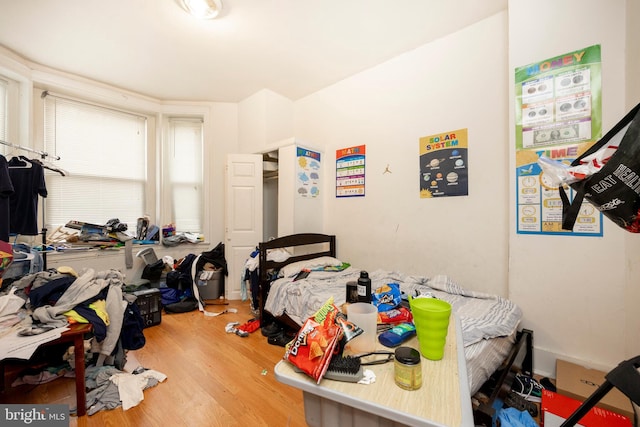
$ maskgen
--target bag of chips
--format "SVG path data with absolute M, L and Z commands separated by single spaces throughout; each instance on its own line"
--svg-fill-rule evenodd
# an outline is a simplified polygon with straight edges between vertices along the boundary
M 401 306 L 397 308 L 383 312 L 379 312 L 378 317 L 378 324 L 398 324 L 402 323 L 411 322 L 413 319 L 412 313 L 406 308 Z
M 376 289 L 372 295 L 372 302 L 377 308 L 379 312 L 382 312 L 394 309 L 401 303 L 401 292 L 398 283 L 390 283 Z
M 318 324 L 313 317 L 308 318 L 302 327 L 298 332 L 294 340 L 287 346 L 284 358 L 290 362 L 319 383 L 327 369 L 337 342 L 340 337 L 340 329 L 335 323 L 331 316 L 326 316 L 324 322 Z

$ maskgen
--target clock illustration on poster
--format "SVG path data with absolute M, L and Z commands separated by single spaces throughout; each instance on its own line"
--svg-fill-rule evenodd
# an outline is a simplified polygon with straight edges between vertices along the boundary
M 558 190 L 558 185 L 554 185 L 554 182 L 552 178 L 547 175 L 546 175 L 543 170 L 540 174 L 540 183 L 543 188 L 547 190 Z

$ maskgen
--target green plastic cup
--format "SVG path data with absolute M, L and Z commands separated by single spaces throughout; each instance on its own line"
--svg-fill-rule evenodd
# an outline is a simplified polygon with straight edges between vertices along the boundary
M 440 360 L 443 358 L 451 311 L 451 305 L 445 301 L 433 298 L 411 298 L 410 296 L 409 301 L 421 353 L 424 357 L 430 360 Z

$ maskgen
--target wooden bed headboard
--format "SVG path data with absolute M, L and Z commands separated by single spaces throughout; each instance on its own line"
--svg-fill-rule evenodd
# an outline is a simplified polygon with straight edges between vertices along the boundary
M 272 279 L 269 274 L 270 271 L 277 270 L 286 265 L 296 262 L 324 256 L 336 257 L 336 242 L 335 235 L 329 235 L 317 233 L 303 233 L 285 236 L 268 241 L 259 243 L 260 294 L 259 306 L 261 319 L 264 319 L 264 307 Z M 286 260 L 281 262 L 267 260 L 267 251 L 275 249 L 290 249 L 293 248 L 293 255 Z

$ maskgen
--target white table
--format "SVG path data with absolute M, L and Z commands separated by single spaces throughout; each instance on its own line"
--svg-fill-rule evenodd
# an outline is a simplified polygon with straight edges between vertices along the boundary
M 353 427 L 394 426 L 459 427 L 474 426 L 464 352 L 461 335 L 456 333 L 460 328 L 459 319 L 450 322 L 443 360 L 431 361 L 421 357 L 422 373 L 422 388 L 413 391 L 403 390 L 394 383 L 394 363 L 390 362 L 382 365 L 364 366 L 376 373 L 376 382 L 368 385 L 335 381 L 324 379 L 318 384 L 309 376 L 295 371 L 292 364 L 284 360 L 280 361 L 275 368 L 275 375 L 278 381 L 303 390 L 306 423 L 312 427 Z M 415 337 L 402 345 L 418 348 L 418 341 Z M 380 344 L 379 349 L 390 350 Z

